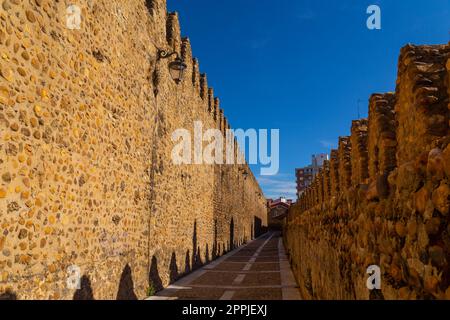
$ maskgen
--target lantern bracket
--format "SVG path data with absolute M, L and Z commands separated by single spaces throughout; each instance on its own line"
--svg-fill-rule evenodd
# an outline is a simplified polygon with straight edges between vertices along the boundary
M 179 59 L 179 54 L 175 51 L 169 53 L 169 52 L 165 50 L 159 49 L 158 52 L 158 60 L 165 59 L 170 57 L 174 55 L 176 55 L 176 58 Z

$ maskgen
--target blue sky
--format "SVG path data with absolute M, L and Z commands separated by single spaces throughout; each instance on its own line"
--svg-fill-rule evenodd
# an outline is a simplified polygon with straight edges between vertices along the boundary
M 216 95 L 221 99 L 221 105 L 233 128 L 280 129 L 280 170 L 277 176 L 259 177 L 259 166 L 251 166 L 267 197 L 285 196 L 295 198 L 295 179 L 294 168 L 309 164 L 312 153 L 327 152 L 336 145 L 338 136 L 349 134 L 351 120 L 358 118 L 358 99 L 361 117 L 367 116 L 367 100 L 372 93 L 394 91 L 397 72 L 397 64 L 400 48 L 408 43 L 419 44 L 432 44 L 447 43 L 450 39 L 450 0 L 368 0 L 225 0 L 168 0 L 168 10 L 179 12 L 182 34 L 190 38 L 194 56 L 199 59 L 201 72 L 207 72 L 209 86 L 213 87 Z M 370 30 L 366 28 L 367 6 L 377 4 L 381 9 L 382 30 Z

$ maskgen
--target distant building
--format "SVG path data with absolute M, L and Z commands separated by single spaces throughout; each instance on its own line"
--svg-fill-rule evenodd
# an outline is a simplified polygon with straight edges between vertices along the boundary
M 284 197 L 280 197 L 280 198 L 273 200 L 275 199 L 269 199 L 268 198 L 267 203 L 269 207 L 275 206 L 282 203 L 286 204 L 290 206 L 293 202 L 293 200 L 291 199 L 287 199 Z
M 316 174 L 317 174 L 319 170 L 323 165 L 325 160 L 329 160 L 329 155 L 327 154 L 321 153 L 323 154 L 317 154 L 312 156 L 312 164 L 311 162 L 312 167 L 316 170 L 315 173 Z
M 297 194 L 298 199 L 299 197 L 306 189 L 312 182 L 314 175 L 312 166 L 306 166 L 308 167 L 300 168 L 296 169 L 296 174 Z
M 289 207 L 293 204 L 293 200 L 282 197 L 274 200 L 272 199 L 267 199 L 268 215 L 268 225 L 270 229 L 282 229 L 283 224 L 285 221 L 288 213 Z
M 314 178 L 319 172 L 320 168 L 322 167 L 325 160 L 329 160 L 329 155 L 324 153 L 320 154 L 312 155 L 311 165 L 301 168 L 297 168 L 296 171 L 297 194 L 297 198 L 301 197 L 300 196 L 312 182 Z

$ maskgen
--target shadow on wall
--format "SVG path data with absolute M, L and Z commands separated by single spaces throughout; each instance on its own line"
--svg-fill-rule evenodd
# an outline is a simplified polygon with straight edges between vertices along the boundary
M 256 238 L 260 236 L 262 232 L 262 220 L 259 218 L 255 216 L 254 215 L 254 220 L 253 224 L 254 228 L 253 232 L 255 237 Z
M 254 216 L 253 228 L 254 228 L 253 232 L 254 238 L 256 238 L 263 234 L 264 232 L 265 234 L 264 229 L 262 225 L 262 220 L 256 216 Z
M 218 249 L 219 251 L 217 239 L 218 235 L 217 228 L 217 219 L 215 219 L 214 222 L 214 241 L 212 251 L 212 259 L 215 260 L 218 256 Z
M 218 257 L 221 250 L 218 240 L 218 231 L 217 220 L 215 220 L 214 227 L 214 241 L 212 246 L 212 250 L 210 253 L 210 244 L 206 243 L 204 254 L 202 252 L 198 242 L 197 221 L 194 221 L 192 240 L 192 252 L 188 249 L 185 255 L 185 265 L 184 270 L 179 270 L 176 253 L 172 252 L 169 265 L 169 283 L 171 284 L 175 282 L 183 276 L 188 274 L 200 268 Z M 123 272 L 121 279 L 121 284 L 117 299 L 131 299 L 135 299 L 136 295 L 132 290 L 133 286 L 133 282 L 131 274 L 131 270 L 128 265 Z M 157 292 L 164 289 L 162 280 L 159 274 L 157 257 L 153 254 L 149 274 L 149 285 Z M 235 227 L 234 218 L 231 218 L 230 224 L 229 242 L 222 244 L 222 253 L 224 254 L 229 251 L 246 242 L 246 238 L 235 240 Z M 261 226 L 261 221 L 259 218 L 259 224 L 253 224 Z M 253 230 L 251 232 L 257 232 Z
M 175 252 L 172 252 L 172 254 L 169 267 L 169 271 L 170 283 L 172 283 L 179 279 L 179 273 L 177 263 L 176 256 Z
M 154 0 L 145 0 L 145 4 L 149 12 L 151 13 L 155 6 L 154 4 Z
M 187 250 L 185 258 L 185 269 L 184 273 L 187 274 L 191 272 L 191 268 L 190 263 L 191 263 L 190 256 L 190 250 Z
M 193 250 L 192 261 L 192 271 L 193 271 L 199 268 L 203 265 L 203 263 L 201 259 L 200 247 L 198 246 L 197 233 L 197 222 L 195 219 L 194 224 L 193 237 L 192 242 L 193 240 L 193 247 L 192 245 Z
M 74 294 L 73 299 L 74 300 L 95 300 L 94 297 L 91 282 L 88 276 L 87 275 L 83 275 L 80 280 L 80 289 L 77 289 Z
M 153 288 L 155 291 L 159 291 L 163 289 L 162 281 L 159 275 L 159 273 L 157 263 L 157 258 L 154 256 L 153 255 L 151 262 L 151 264 L 149 274 L 149 283 Z
M 17 295 L 9 289 L 8 288 L 5 292 L 1 293 L 0 294 L 0 300 L 18 300 L 17 297 Z
M 171 284 L 178 280 L 182 276 L 188 274 L 193 271 L 203 266 L 204 264 L 201 257 L 201 250 L 198 244 L 197 233 L 197 221 L 194 221 L 193 233 L 192 240 L 192 250 L 193 254 L 191 259 L 191 252 L 188 248 L 185 255 L 185 266 L 184 271 L 180 272 L 177 263 L 177 257 L 175 252 L 172 252 L 169 265 L 169 283 Z M 163 285 L 162 280 L 159 274 L 157 257 L 155 255 L 152 257 L 151 264 L 149 274 L 149 285 L 157 292 L 163 290 Z M 205 253 L 205 261 L 208 262 L 210 261 L 209 254 L 209 248 L 206 244 Z M 127 280 L 132 282 L 131 275 Z
M 120 280 L 119 285 L 119 287 L 116 299 L 119 300 L 137 300 L 137 297 L 134 291 L 134 284 L 132 276 L 132 271 L 128 263 L 123 270 Z
M 206 243 L 205 252 L 205 264 L 208 264 L 210 261 L 209 248 L 208 243 Z
M 235 247 L 234 230 L 234 218 L 231 218 L 230 227 L 229 244 L 229 249 L 230 251 L 234 249 Z

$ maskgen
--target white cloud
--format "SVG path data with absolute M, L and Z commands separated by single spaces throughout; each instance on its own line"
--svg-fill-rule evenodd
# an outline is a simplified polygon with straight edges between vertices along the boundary
M 290 174 L 284 174 L 282 173 L 272 177 L 262 176 L 258 176 L 258 180 L 267 198 L 277 198 L 281 196 L 296 199 L 296 184 L 294 176 Z
M 330 149 L 333 149 L 337 147 L 336 143 L 332 141 L 326 140 L 320 140 L 319 142 L 322 146 L 322 147 Z

